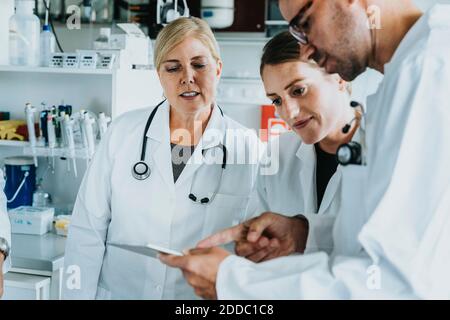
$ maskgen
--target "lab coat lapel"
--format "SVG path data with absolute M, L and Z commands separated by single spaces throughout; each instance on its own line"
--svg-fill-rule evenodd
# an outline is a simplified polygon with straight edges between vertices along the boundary
M 147 133 L 148 140 L 147 145 L 147 152 L 146 159 L 152 158 L 151 165 L 152 170 L 157 170 L 169 188 L 174 190 L 174 185 L 171 155 L 170 140 L 169 117 L 170 107 L 167 101 L 164 104 L 160 106 Z M 156 173 L 153 171 L 152 175 Z
M 325 212 L 329 207 L 333 200 L 337 192 L 341 179 L 342 175 L 341 168 L 339 165 L 335 173 L 330 180 L 327 186 L 321 205 L 319 209 L 319 214 L 321 214 Z
M 302 142 L 298 150 L 296 156 L 300 159 L 301 163 L 299 177 L 302 189 L 302 196 L 305 204 L 304 213 L 313 213 L 317 212 L 317 207 L 315 179 L 316 161 L 316 156 L 315 151 L 313 145 L 308 145 Z
M 223 140 L 224 133 L 225 127 L 224 118 L 221 113 L 218 107 L 214 106 L 210 119 L 204 133 L 201 138 L 186 166 L 182 172 L 175 185 L 180 185 L 188 179 L 192 178 L 196 171 L 205 163 L 202 151 L 206 150 L 220 146 Z
M 319 211 L 320 214 L 324 213 L 329 207 L 333 200 L 338 190 L 341 183 L 342 175 L 342 168 L 339 164 L 335 173 L 330 180 L 327 186 Z M 361 131 L 357 130 L 354 135 L 352 141 L 357 141 L 355 142 L 361 143 Z

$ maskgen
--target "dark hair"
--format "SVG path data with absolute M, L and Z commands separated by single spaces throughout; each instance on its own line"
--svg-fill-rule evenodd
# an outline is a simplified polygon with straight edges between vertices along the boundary
M 264 67 L 268 65 L 277 65 L 289 62 L 294 62 L 302 60 L 301 57 L 301 52 L 300 46 L 297 40 L 287 31 L 279 33 L 275 36 L 264 46 L 263 53 L 261 58 L 260 71 L 261 77 L 263 72 Z M 349 94 L 353 93 L 352 92 L 352 87 L 351 82 L 346 82 L 346 89 Z M 306 61 L 307 62 L 314 66 L 320 67 L 312 60 Z
M 263 70 L 266 65 L 276 65 L 288 62 L 299 61 L 300 59 L 300 46 L 297 40 L 287 31 L 278 34 L 274 37 L 264 46 L 263 53 L 261 58 L 260 71 L 261 76 L 263 71 Z

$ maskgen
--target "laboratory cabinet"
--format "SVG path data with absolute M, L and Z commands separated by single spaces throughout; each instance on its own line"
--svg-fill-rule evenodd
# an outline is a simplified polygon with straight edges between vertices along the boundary
M 42 101 L 50 105 L 71 104 L 74 113 L 82 110 L 90 110 L 97 114 L 103 112 L 114 119 L 127 111 L 152 106 L 161 101 L 163 95 L 156 71 L 148 69 L 140 70 L 117 69 L 107 70 L 93 70 L 56 68 L 0 66 L 0 111 L 10 113 L 11 119 L 25 119 L 25 104 L 30 103 L 39 109 Z M 64 260 L 64 237 L 51 233 L 39 236 L 13 234 L 12 268 L 5 278 L 5 299 L 60 299 L 62 271 Z M 84 158 L 76 159 L 78 173 L 76 178 L 73 171 L 68 171 L 68 161 L 55 156 L 55 165 L 52 170 L 48 170 L 51 160 L 47 152 L 45 157 L 38 157 L 37 177 L 43 178 L 42 185 L 45 191 L 51 194 L 54 206 L 70 214 L 83 176 L 89 163 Z M 28 142 L 0 140 L 0 167 L 3 167 L 3 158 L 11 156 L 29 155 L 30 146 Z
M 264 0 L 235 0 L 235 8 L 234 21 L 232 26 L 226 29 L 216 30 L 222 32 L 265 32 L 266 8 L 267 2 Z
M 72 105 L 74 113 L 83 109 L 92 111 L 97 114 L 103 112 L 114 119 L 125 112 L 154 105 L 162 99 L 162 90 L 155 70 L 98 70 L 39 68 L 0 66 L 0 111 L 10 112 L 12 119 L 24 119 L 25 104 L 30 103 L 40 109 L 41 101 L 51 105 L 67 104 Z M 86 166 L 86 160 L 78 159 L 79 174 L 75 178 L 73 174 L 67 174 L 67 164 L 58 158 L 54 169 L 54 174 L 46 173 L 46 178 L 43 182 L 43 186 L 53 197 L 54 202 L 66 204 L 73 203 Z M 29 144 L 25 142 L 0 140 L 0 165 L 2 159 L 8 156 L 23 155 L 25 150 L 29 150 Z M 46 167 L 48 162 L 47 158 L 39 158 L 38 174 Z M 64 182 L 65 188 L 57 188 Z
M 50 300 L 50 277 L 35 275 L 25 274 L 13 272 L 8 272 L 4 277 L 4 294 L 1 300 Z

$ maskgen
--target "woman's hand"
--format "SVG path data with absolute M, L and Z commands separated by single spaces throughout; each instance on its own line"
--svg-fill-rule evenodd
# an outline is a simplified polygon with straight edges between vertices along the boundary
M 162 254 L 160 256 L 160 260 L 168 266 L 179 268 L 181 269 L 186 280 L 195 289 L 195 294 L 205 299 L 217 299 L 216 285 L 217 273 L 221 262 L 231 254 L 223 249 L 215 247 L 216 248 L 198 249 L 193 249 L 189 251 L 183 256 L 178 256 Z

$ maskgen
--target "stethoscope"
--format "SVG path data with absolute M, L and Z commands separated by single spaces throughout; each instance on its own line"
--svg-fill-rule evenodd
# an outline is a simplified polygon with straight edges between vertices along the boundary
M 139 161 L 133 165 L 132 170 L 132 176 L 136 179 L 140 181 L 147 180 L 150 176 L 152 171 L 149 165 L 145 161 L 146 152 L 147 144 L 147 133 L 160 106 L 164 104 L 166 100 L 164 100 L 156 106 L 150 115 L 147 121 L 145 128 L 142 145 L 141 156 Z M 193 178 L 189 193 L 188 198 L 194 202 L 204 205 L 212 202 L 219 190 L 222 182 L 223 172 L 226 168 L 227 162 L 227 150 L 225 144 L 226 143 L 221 143 L 220 147 L 221 147 L 223 154 L 221 169 L 221 174 L 216 187 L 213 194 L 210 198 L 207 197 L 199 198 L 194 194 L 192 190 L 197 173 L 196 171 Z M 202 155 L 204 158 L 206 151 L 210 149 L 202 149 Z M 224 114 L 221 108 L 217 106 L 223 118 Z M 224 135 L 224 142 L 226 141 L 226 132 Z
M 353 100 L 350 104 L 351 107 L 355 109 L 359 107 L 362 111 L 361 120 L 361 125 L 359 129 L 360 133 L 360 139 L 361 143 L 356 142 L 352 141 L 346 144 L 341 145 L 337 151 L 337 157 L 338 163 L 344 166 L 353 165 L 366 166 L 366 148 L 365 125 L 365 111 L 363 105 Z M 350 123 L 346 124 L 342 131 L 345 135 L 350 131 L 352 123 L 358 119 L 355 116 Z

